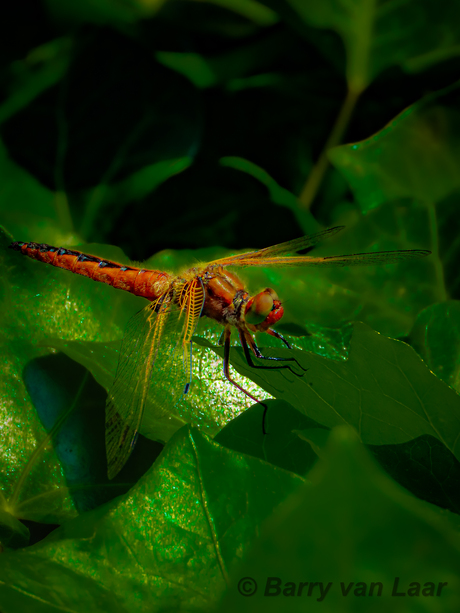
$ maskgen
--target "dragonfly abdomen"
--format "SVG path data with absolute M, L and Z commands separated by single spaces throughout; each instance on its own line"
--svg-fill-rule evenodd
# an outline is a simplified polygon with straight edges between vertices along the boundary
M 151 300 L 158 298 L 170 284 L 170 274 L 159 271 L 128 267 L 114 262 L 73 250 L 55 247 L 45 244 L 17 242 L 10 244 L 11 248 L 29 257 L 89 278 L 95 281 L 106 283 L 118 289 L 124 290 Z

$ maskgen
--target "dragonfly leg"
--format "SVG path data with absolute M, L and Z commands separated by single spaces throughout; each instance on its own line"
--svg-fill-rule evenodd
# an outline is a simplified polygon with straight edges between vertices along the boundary
M 227 380 L 255 402 L 261 404 L 265 407 L 264 416 L 264 420 L 267 408 L 265 404 L 258 399 L 232 379 L 229 368 L 230 364 L 229 355 L 230 357 L 230 346 L 231 328 L 227 326 L 224 331 L 224 357 L 223 364 L 224 374 Z
M 297 373 L 292 369 L 290 365 L 284 364 L 276 366 L 267 366 L 256 364 L 252 361 L 252 359 L 249 347 L 257 358 L 267 360 L 279 362 L 295 362 L 305 373 L 307 369 L 303 368 L 295 358 L 287 358 L 264 356 L 260 351 L 251 335 L 247 333 L 246 334 L 241 330 L 239 330 L 240 341 L 247 361 L 250 366 L 254 368 L 265 369 L 289 369 L 291 373 L 298 377 L 302 377 L 304 373 Z M 288 346 L 290 348 L 287 342 L 279 335 Z
M 262 421 L 262 425 L 263 435 L 267 434 L 265 427 L 265 420 L 268 407 L 265 403 L 261 401 L 251 394 L 231 378 L 229 368 L 230 363 L 229 359 L 230 353 L 230 347 L 231 329 L 230 327 L 226 327 L 223 334 L 224 342 L 224 361 L 223 359 L 224 374 L 228 381 L 231 383 L 246 395 L 257 403 L 261 404 L 264 408 L 263 416 Z
M 288 349 L 292 349 L 291 345 L 289 343 L 280 333 L 273 329 L 270 328 L 266 330 L 267 333 L 272 336 L 279 339 L 285 344 Z

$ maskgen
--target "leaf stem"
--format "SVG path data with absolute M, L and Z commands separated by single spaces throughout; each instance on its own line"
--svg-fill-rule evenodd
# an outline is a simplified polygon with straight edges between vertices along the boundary
M 299 196 L 302 208 L 306 210 L 309 210 L 316 195 L 329 163 L 327 157 L 327 153 L 329 149 L 339 144 L 348 125 L 353 111 L 363 89 L 354 89 L 349 87 L 348 91 L 329 136 L 317 161 L 308 177 L 302 190 Z

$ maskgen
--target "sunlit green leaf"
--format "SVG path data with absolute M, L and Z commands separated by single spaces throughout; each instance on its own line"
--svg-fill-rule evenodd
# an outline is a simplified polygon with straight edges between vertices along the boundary
M 221 332 L 220 325 L 210 323 L 201 330 L 201 336 L 208 344 L 204 345 L 194 344 L 193 351 L 192 385 L 189 393 L 176 403 L 176 398 L 168 395 L 169 389 L 167 385 L 161 394 L 152 381 L 146 404 L 140 432 L 150 439 L 161 442 L 167 442 L 175 432 L 186 423 L 190 423 L 212 437 L 228 422 L 250 406 L 254 402 L 226 380 L 223 374 L 222 361 L 207 347 L 218 343 Z M 120 343 L 101 343 L 78 341 L 62 341 L 58 339 L 46 340 L 46 345 L 62 352 L 88 369 L 99 383 L 108 391 L 113 382 L 119 355 Z M 249 392 L 261 398 L 270 397 L 248 378 L 236 375 L 235 380 Z
M 76 594 L 83 590 L 85 596 L 77 598 L 79 610 L 100 611 L 99 597 L 104 604 L 116 598 L 119 606 L 108 610 L 137 612 L 157 610 L 196 610 L 212 604 L 224 590 L 229 573 L 245 554 L 264 521 L 284 498 L 305 483 L 304 479 L 254 458 L 233 452 L 210 441 L 195 430 L 186 428 L 177 434 L 149 472 L 124 496 L 68 523 L 32 550 L 4 553 L 0 558 L 0 608 L 6 613 L 20 609 L 34 610 L 34 603 L 46 602 L 48 606 L 73 607 Z M 56 575 L 58 568 L 61 572 L 59 582 Z
M 0 415 L 0 421 L 2 425 L 2 444 L 0 448 L 0 471 L 2 475 L 0 503 L 0 511 L 18 518 L 54 523 L 75 515 L 75 510 L 57 457 L 51 443 L 51 437 L 42 424 L 32 403 L 23 380 L 23 371 L 28 361 L 44 353 L 26 339 L 9 341 L 3 333 L 0 340 L 2 351 L 2 364 Z

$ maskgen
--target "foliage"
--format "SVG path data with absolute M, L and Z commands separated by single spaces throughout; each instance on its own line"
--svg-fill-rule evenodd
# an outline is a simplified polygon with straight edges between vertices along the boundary
M 327 2 L 308 0 L 93 0 L 61 2 L 22 3 L 7 25 L 11 37 L 2 36 L 0 119 L 1 376 L 0 381 L 0 608 L 3 613 L 20 610 L 124 611 L 301 610 L 371 610 L 459 611 L 460 339 L 458 207 L 460 147 L 459 12 L 454 3 L 442 11 L 434 0 Z M 231 357 L 234 377 L 264 402 L 253 405 L 223 378 L 219 325 L 202 320 L 193 340 L 193 381 L 191 392 L 166 415 L 159 415 L 153 385 L 135 451 L 113 482 L 106 475 L 104 412 L 106 393 L 114 377 L 123 332 L 130 317 L 147 303 L 144 299 L 22 257 L 7 247 L 13 239 L 69 247 L 122 263 L 141 260 L 143 267 L 175 272 L 243 249 L 260 248 L 338 224 L 347 228 L 314 252 L 320 255 L 401 249 L 430 249 L 430 257 L 397 265 L 360 268 L 276 268 L 235 270 L 252 291 L 274 286 L 286 311 L 278 329 L 291 342 L 292 350 L 264 334 L 256 339 L 266 355 L 293 358 L 291 370 L 250 368 L 236 342 Z M 267 577 L 279 578 L 285 592 L 264 596 Z M 369 596 L 371 584 L 381 582 L 383 596 Z M 416 583 L 435 595 L 416 595 Z M 396 576 L 401 590 L 407 597 L 394 597 Z M 251 599 L 249 576 L 259 588 Z M 341 585 L 354 584 L 345 597 Z

